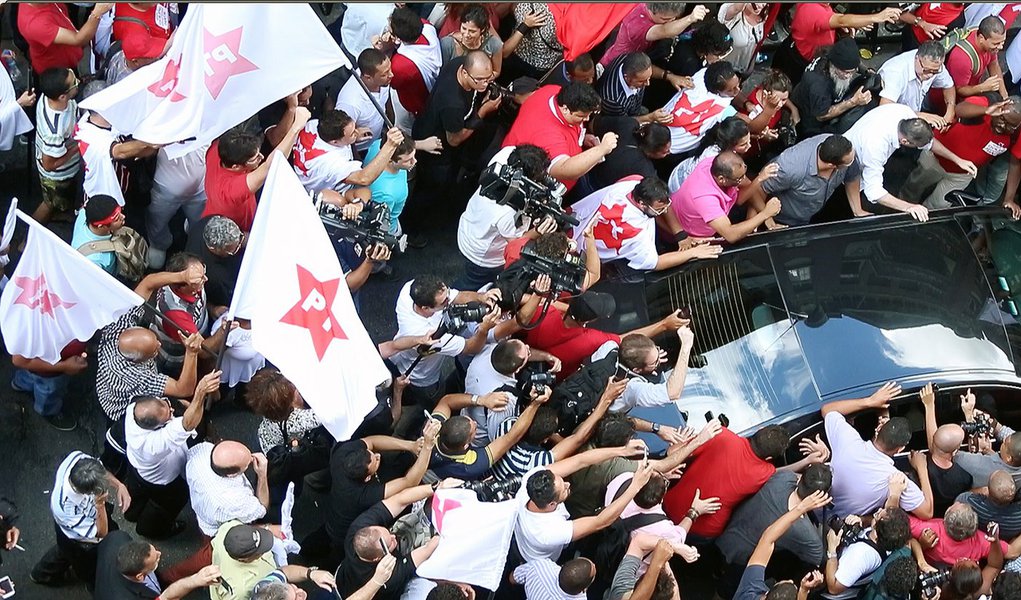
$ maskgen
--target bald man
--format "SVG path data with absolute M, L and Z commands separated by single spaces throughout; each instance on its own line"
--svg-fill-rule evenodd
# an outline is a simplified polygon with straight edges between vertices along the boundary
M 1008 539 L 1016 536 L 1021 535 L 1021 502 L 1016 502 L 1017 487 L 1012 476 L 1004 470 L 997 470 L 992 473 L 986 487 L 975 492 L 967 492 L 960 495 L 956 501 L 972 506 L 978 518 L 979 525 L 982 529 L 990 522 L 1000 523 L 1001 537 Z
M 934 514 L 941 515 L 952 505 L 960 494 L 969 491 L 974 487 L 971 474 L 953 461 L 965 438 L 965 432 L 958 424 L 946 424 L 937 428 L 933 435 L 927 467 L 934 498 Z

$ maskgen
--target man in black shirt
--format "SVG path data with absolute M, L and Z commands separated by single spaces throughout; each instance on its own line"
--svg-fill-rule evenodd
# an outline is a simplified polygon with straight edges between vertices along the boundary
M 189 236 L 186 245 L 186 251 L 199 257 L 206 268 L 206 275 L 208 279 L 205 284 L 207 303 L 211 306 L 230 306 L 241 265 L 244 236 L 237 224 L 232 220 L 223 216 L 208 216 L 195 223 L 190 225 Z
M 382 590 L 375 596 L 375 600 L 396 600 L 400 598 L 408 582 L 415 576 L 417 567 L 431 556 L 438 544 L 440 538 L 436 535 L 425 545 L 407 554 L 399 552 L 397 538 L 389 531 L 396 519 L 408 506 L 420 500 L 431 497 L 437 487 L 448 488 L 460 485 L 461 481 L 454 479 L 447 479 L 437 485 L 421 485 L 407 489 L 387 499 L 375 504 L 355 519 L 350 528 L 345 543 L 345 559 L 337 573 L 337 590 L 342 598 L 349 596 L 370 580 L 375 572 L 376 565 L 385 555 L 380 542 L 387 547 L 387 553 L 397 556 L 397 564 Z
M 927 384 L 920 393 L 925 413 L 926 434 L 929 451 L 926 464 L 933 495 L 934 508 L 933 515 L 944 515 L 948 507 L 954 503 L 959 495 L 970 490 L 977 485 L 981 486 L 986 482 L 974 482 L 970 473 L 953 461 L 965 438 L 965 431 L 958 424 L 946 424 L 937 428 L 935 412 L 935 394 L 932 384 Z
M 441 70 L 425 109 L 415 122 L 413 133 L 415 139 L 424 139 L 430 136 L 437 136 L 442 140 L 445 151 L 463 145 L 483 124 L 483 120 L 498 110 L 502 97 L 491 99 L 485 91 L 493 80 L 493 69 L 490 57 L 481 51 L 473 51 L 451 61 Z
M 869 105 L 873 100 L 871 93 L 859 87 L 851 90 L 861 63 L 858 46 L 852 38 L 844 38 L 831 47 L 828 54 L 814 61 L 790 95 L 790 100 L 797 108 L 801 117 L 798 127 L 799 139 L 803 139 L 823 133 L 842 133 L 850 127 L 851 121 L 844 115 L 854 115 L 862 112 L 851 110 Z
M 606 156 L 603 162 L 597 164 L 583 179 L 590 188 L 585 194 L 608 186 L 627 176 L 659 177 L 653 161 L 667 157 L 670 149 L 670 131 L 665 125 L 650 123 L 640 126 L 639 121 L 632 117 L 610 117 L 601 115 L 594 121 L 593 134 L 601 138 L 606 132 L 615 132 L 618 136 L 618 143 L 615 149 Z
M 160 551 L 147 542 L 133 539 L 124 530 L 116 530 L 106 536 L 98 547 L 96 586 L 93 596 L 95 600 L 140 600 L 145 599 L 180 600 L 195 590 L 213 584 L 220 576 L 219 567 L 213 565 L 207 566 L 194 575 L 178 580 L 163 590 L 155 575 L 161 556 Z
M 330 465 L 332 480 L 329 505 L 325 527 L 331 541 L 331 564 L 339 563 L 345 556 L 344 547 L 352 522 L 370 507 L 409 488 L 419 485 L 428 467 L 440 425 L 438 421 L 430 420 L 426 425 L 422 438 L 417 441 L 407 441 L 385 436 L 373 436 L 352 440 L 336 446 L 331 454 Z M 380 478 L 381 451 L 401 451 L 418 452 L 417 459 L 404 476 L 387 481 Z

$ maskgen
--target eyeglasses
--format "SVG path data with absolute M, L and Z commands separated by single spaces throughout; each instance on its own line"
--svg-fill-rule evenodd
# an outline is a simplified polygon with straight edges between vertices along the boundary
M 73 71 L 69 70 L 69 72 L 72 76 L 74 80 L 72 84 L 68 88 L 68 92 L 80 86 L 81 80 L 77 77 Z
M 928 68 L 922 63 L 920 59 L 916 58 L 916 60 L 921 68 L 923 74 L 930 75 L 936 75 L 940 73 L 943 69 L 942 65 L 937 68 Z
M 494 76 L 491 74 L 484 78 L 480 78 L 476 77 L 471 74 L 466 70 L 464 70 L 465 74 L 469 78 L 475 83 L 480 85 L 485 84 L 487 85 L 494 80 Z

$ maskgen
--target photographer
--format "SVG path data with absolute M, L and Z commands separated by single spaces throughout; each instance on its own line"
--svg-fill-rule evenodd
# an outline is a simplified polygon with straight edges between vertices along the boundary
M 500 300 L 500 292 L 496 289 L 483 294 L 475 292 L 462 292 L 450 288 L 436 276 L 427 275 L 416 278 L 404 285 L 397 298 L 396 313 L 398 328 L 395 338 L 422 335 L 434 331 L 433 345 L 427 349 L 420 347 L 395 353 L 390 359 L 399 372 L 408 376 L 410 383 L 403 396 L 405 406 L 414 404 L 430 411 L 446 391 L 445 381 L 441 380 L 444 357 L 476 354 L 483 349 L 491 331 L 496 327 L 500 311 L 494 305 Z M 441 331 L 446 313 L 451 305 L 460 305 L 468 302 L 479 302 L 490 308 L 475 333 L 466 339 L 459 331 Z M 405 411 L 396 429 L 399 434 L 407 432 L 421 424 L 422 410 Z
M 522 237 L 536 239 L 540 234 L 554 231 L 557 225 L 550 216 L 537 223 L 533 223 L 531 217 L 526 214 L 523 206 L 518 207 L 505 204 L 484 195 L 481 186 L 476 189 L 459 221 L 457 236 L 458 247 L 465 260 L 465 272 L 455 284 L 459 288 L 476 290 L 488 283 L 492 283 L 503 269 L 505 250 L 509 241 Z M 490 161 L 489 165 L 507 165 L 520 170 L 524 177 L 537 182 L 543 182 L 548 178 L 549 158 L 545 150 L 536 146 L 526 145 L 502 148 Z M 529 202 L 532 198 L 525 198 L 522 202 Z
M 862 518 L 850 514 L 836 531 L 831 528 L 827 531 L 826 538 L 827 557 L 824 570 L 826 589 L 822 596 L 831 600 L 841 600 L 855 597 L 872 579 L 872 575 L 887 560 L 911 556 L 907 545 L 911 537 L 908 515 L 898 507 L 879 509 L 875 514 L 871 528 L 861 529 Z M 857 539 L 844 539 L 847 531 L 859 531 L 861 536 Z
M 976 398 L 969 388 L 966 394 L 961 396 L 961 406 L 965 419 L 965 430 L 973 429 L 973 434 L 968 436 L 969 447 L 977 448 L 978 452 L 959 452 L 955 458 L 955 462 L 971 474 L 975 484 L 980 486 L 988 482 L 993 471 L 1002 470 L 1008 472 L 1014 479 L 1015 483 L 1021 482 L 1021 433 L 997 422 L 986 413 L 976 409 Z M 998 452 L 993 452 L 992 445 L 994 440 L 1002 442 Z

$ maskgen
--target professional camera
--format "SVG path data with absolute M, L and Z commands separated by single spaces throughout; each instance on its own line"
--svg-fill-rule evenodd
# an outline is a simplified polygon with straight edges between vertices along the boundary
M 463 483 L 460 487 L 473 491 L 481 502 L 500 502 L 514 498 L 521 484 L 521 477 L 517 476 L 511 478 L 502 480 L 494 478 L 482 481 L 468 481 Z
M 848 523 L 839 516 L 835 515 L 829 519 L 828 524 L 829 528 L 835 532 L 843 531 L 839 547 L 843 548 L 854 542 L 858 541 L 863 538 L 863 527 L 860 522 L 852 523 Z
M 578 220 L 566 212 L 562 205 L 562 198 L 566 190 L 565 186 L 545 173 L 540 181 L 536 181 L 526 176 L 517 161 L 513 158 L 509 164 L 494 163 L 486 168 L 480 177 L 480 193 L 502 205 L 510 206 L 523 215 L 530 217 L 534 224 L 548 216 L 553 219 L 560 231 L 578 225 Z
M 587 272 L 581 256 L 573 253 L 569 253 L 559 260 L 550 259 L 537 253 L 534 248 L 527 245 L 521 251 L 520 260 L 529 282 L 541 275 L 548 275 L 551 283 L 549 295 L 555 297 L 563 293 L 571 295 L 580 294 Z
M 989 415 L 982 412 L 976 412 L 974 421 L 961 423 L 962 428 L 968 436 L 985 436 L 992 433 L 994 425 L 993 420 Z
M 536 363 L 527 363 L 525 367 L 519 371 L 516 377 L 516 388 L 517 396 L 522 400 L 520 404 L 522 408 L 528 405 L 533 388 L 540 393 L 544 392 L 544 388 L 555 386 L 556 378 L 555 374 L 545 370 Z
M 332 239 L 349 241 L 358 246 L 364 251 L 377 244 L 382 244 L 388 247 L 391 252 L 405 252 L 407 245 L 406 235 L 396 236 L 389 233 L 390 225 L 389 212 L 385 204 L 377 202 L 368 202 L 360 214 L 353 220 L 343 219 L 342 208 L 322 201 L 318 193 L 314 198 L 322 221 Z
M 495 82 L 491 82 L 487 87 L 486 92 L 489 100 L 494 100 L 500 97 L 504 98 L 505 100 L 509 99 L 513 99 L 514 95 L 507 87 L 502 86 Z
M 940 569 L 936 571 L 928 573 L 920 572 L 918 578 L 918 586 L 921 590 L 923 598 L 932 597 L 936 589 L 940 588 L 949 581 L 951 574 L 950 569 Z

